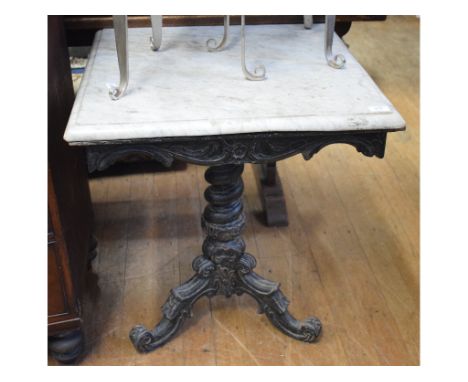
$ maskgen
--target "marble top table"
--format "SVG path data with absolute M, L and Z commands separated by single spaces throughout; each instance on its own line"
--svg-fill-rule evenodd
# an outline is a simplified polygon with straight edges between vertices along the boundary
M 226 48 L 219 52 L 207 52 L 206 41 L 211 38 L 222 38 L 222 27 L 182 27 L 164 28 L 162 45 L 159 51 L 153 53 L 149 47 L 150 29 L 129 29 L 129 49 L 130 81 L 127 91 L 120 100 L 110 100 L 106 84 L 118 83 L 119 75 L 113 30 L 104 30 L 97 34 L 86 71 L 74 105 L 64 137 L 71 145 L 86 145 L 89 171 L 105 169 L 120 158 L 137 153 L 169 165 L 174 158 L 209 166 L 204 177 L 210 184 L 205 193 L 207 204 L 202 216 L 202 225 L 206 233 L 201 255 L 193 261 L 194 276 L 172 290 L 162 308 L 163 318 L 151 331 L 139 324 L 130 331 L 130 338 L 137 350 L 143 352 L 151 351 L 168 342 L 178 331 L 182 323 L 190 314 L 192 306 L 199 298 L 247 293 L 254 298 L 273 325 L 290 337 L 307 342 L 315 341 L 321 333 L 321 322 L 315 317 L 297 321 L 288 311 L 288 301 L 279 288 L 279 283 L 265 279 L 253 271 L 256 264 L 255 258 L 247 252 L 241 234 L 245 224 L 242 199 L 243 185 L 241 176 L 244 163 L 268 163 L 301 153 L 307 159 L 326 145 L 337 143 L 351 144 L 364 155 L 383 157 L 387 133 L 404 129 L 406 123 L 337 36 L 332 51 L 345 55 L 347 63 L 343 69 L 334 69 L 327 65 L 324 53 L 324 25 L 314 25 L 313 30 L 305 30 L 302 25 L 247 26 L 247 67 L 252 68 L 257 62 L 266 66 L 267 80 L 251 82 L 244 78 L 240 62 L 239 27 L 232 27 Z
M 158 53 L 149 50 L 150 28 L 128 29 L 130 80 L 126 94 L 118 101 L 110 100 L 106 84 L 118 84 L 119 74 L 113 29 L 106 29 L 97 33 L 88 64 L 64 137 L 71 144 L 116 140 L 162 137 L 197 136 L 271 132 L 402 130 L 405 125 L 404 120 L 357 61 L 353 57 L 339 38 L 335 35 L 333 51 L 344 54 L 347 62 L 343 69 L 334 69 L 326 64 L 323 46 L 324 25 L 319 23 L 309 31 L 298 25 L 246 26 L 246 65 L 251 68 L 257 63 L 265 65 L 268 78 L 264 81 L 249 81 L 244 78 L 240 65 L 239 27 L 231 26 L 227 46 L 221 52 L 207 52 L 206 41 L 210 38 L 220 38 L 223 33 L 222 27 L 169 27 L 163 29 L 163 43 Z

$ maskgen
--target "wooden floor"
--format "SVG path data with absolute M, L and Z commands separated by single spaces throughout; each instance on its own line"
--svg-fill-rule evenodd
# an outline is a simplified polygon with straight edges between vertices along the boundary
M 152 327 L 161 317 L 160 309 L 170 289 L 191 276 L 191 261 L 200 251 L 203 235 L 200 225 L 200 215 L 204 205 L 204 168 L 191 165 L 184 171 L 92 179 L 91 188 L 96 218 L 99 253 L 89 277 L 89 288 L 83 307 L 88 353 L 82 365 L 419 365 L 419 20 L 413 17 L 391 17 L 385 22 L 355 23 L 345 38 L 351 50 L 407 121 L 407 132 L 390 134 L 384 160 L 365 157 L 349 146 L 337 145 L 325 149 L 307 163 L 300 156 L 279 162 L 279 172 L 283 182 L 290 222 L 287 228 L 267 228 L 258 219 L 261 208 L 252 166 L 247 165 L 244 174 L 247 224 L 244 236 L 248 251 L 258 259 L 257 272 L 281 283 L 283 291 L 291 301 L 290 310 L 299 319 L 312 314 L 320 317 L 324 328 L 320 342 L 313 344 L 302 343 L 285 336 L 271 326 L 265 316 L 257 314 L 255 302 L 248 296 L 225 298 L 202 299 L 194 306 L 194 317 L 186 322 L 181 333 L 170 343 L 148 355 L 137 354 L 128 338 L 129 329 L 138 322 Z

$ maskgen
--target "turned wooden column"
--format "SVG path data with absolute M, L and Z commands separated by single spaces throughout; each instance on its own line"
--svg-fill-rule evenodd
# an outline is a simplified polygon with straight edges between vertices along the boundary
M 241 176 L 244 167 L 243 163 L 236 165 L 228 165 L 214 166 L 207 169 L 205 176 L 206 180 L 211 184 L 206 190 L 204 195 L 208 203 L 202 217 L 202 226 L 207 236 L 203 244 L 203 255 L 214 263 L 221 274 L 216 281 L 220 293 L 230 296 L 233 292 L 232 278 L 228 274 L 234 272 L 238 263 L 245 250 L 245 243 L 241 236 L 245 223 L 242 198 L 243 190 L 243 182 Z

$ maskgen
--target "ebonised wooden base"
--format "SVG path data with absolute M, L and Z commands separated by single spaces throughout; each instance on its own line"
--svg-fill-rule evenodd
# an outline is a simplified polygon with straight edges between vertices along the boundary
M 288 218 L 285 199 L 280 178 L 277 171 L 276 162 L 271 163 L 261 164 L 254 166 L 254 171 L 257 182 L 258 189 L 262 204 L 265 221 L 265 224 L 270 227 L 275 226 L 279 227 L 288 225 Z
M 321 331 L 321 323 L 315 316 L 302 321 L 296 320 L 288 311 L 288 301 L 279 288 L 279 283 L 265 279 L 253 271 L 256 264 L 255 258 L 245 251 L 245 243 L 241 236 L 245 223 L 242 198 L 243 190 L 242 173 L 244 164 L 226 164 L 207 168 L 205 178 L 210 184 L 205 193 L 205 197 L 208 202 L 202 217 L 202 225 L 207 235 L 203 244 L 203 254 L 195 258 L 192 265 L 195 272 L 193 277 L 178 287 L 174 288 L 162 308 L 163 318 L 152 331 L 140 325 L 134 327 L 130 333 L 130 338 L 137 350 L 141 352 L 149 352 L 165 344 L 174 337 L 185 319 L 191 315 L 191 307 L 200 298 L 204 296 L 211 297 L 221 294 L 227 297 L 247 293 L 258 301 L 261 313 L 265 313 L 273 325 L 287 335 L 306 342 L 315 342 Z
M 242 200 L 243 186 L 241 177 L 244 163 L 264 164 L 274 162 L 301 153 L 306 161 L 323 148 L 331 144 L 344 143 L 354 146 L 358 151 L 367 156 L 384 157 L 387 131 L 353 131 L 349 132 L 261 133 L 217 136 L 157 138 L 141 140 L 103 141 L 78 143 L 86 146 L 89 171 L 104 170 L 122 158 L 138 154 L 169 166 L 177 159 L 196 164 L 209 166 L 205 176 L 210 185 L 205 192 L 205 197 L 208 202 L 202 217 L 202 225 L 207 235 L 203 244 L 201 256 L 196 257 L 192 264 L 195 272 L 192 278 L 172 290 L 162 309 L 163 318 L 151 331 L 138 324 L 130 331 L 130 338 L 137 350 L 148 353 L 168 342 L 177 332 L 185 319 L 191 315 L 191 307 L 202 296 L 212 297 L 221 294 L 227 297 L 247 293 L 257 300 L 261 312 L 265 313 L 273 325 L 286 334 L 296 339 L 308 342 L 316 341 L 321 331 L 321 323 L 315 316 L 299 322 L 288 311 L 288 301 L 279 288 L 279 283 L 265 279 L 252 271 L 256 264 L 255 258 L 245 251 L 245 244 L 241 236 L 245 223 Z
M 88 268 L 91 267 L 92 261 L 97 257 L 98 251 L 98 243 L 96 237 L 92 234 L 91 233 L 90 238 L 89 248 L 87 262 L 88 260 Z

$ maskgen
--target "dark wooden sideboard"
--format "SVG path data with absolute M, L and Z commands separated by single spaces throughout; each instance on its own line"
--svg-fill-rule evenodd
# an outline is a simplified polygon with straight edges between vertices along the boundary
M 67 41 L 69 46 L 76 46 L 91 45 L 97 30 L 105 28 L 112 28 L 112 16 L 108 15 L 71 15 L 64 16 L 64 20 L 67 36 Z M 163 22 L 163 26 L 190 26 L 219 25 L 223 25 L 223 17 L 212 15 L 164 15 Z M 304 19 L 302 15 L 251 15 L 246 17 L 246 24 L 286 24 L 303 23 Z M 348 32 L 353 21 L 381 21 L 387 18 L 383 15 L 338 15 L 335 30 L 341 36 Z M 150 27 L 150 17 L 146 15 L 135 15 L 128 18 L 129 27 Z M 240 16 L 231 16 L 231 24 L 236 25 L 240 24 Z M 324 16 L 314 16 L 314 23 L 324 23 Z
M 53 357 L 62 362 L 74 362 L 81 354 L 84 347 L 84 339 L 82 329 L 81 300 L 86 272 L 90 258 L 96 253 L 96 242 L 92 235 L 92 223 L 93 217 L 84 152 L 78 148 L 70 148 L 62 138 L 74 100 L 74 95 L 62 16 L 49 16 L 48 21 L 48 320 L 49 352 Z

